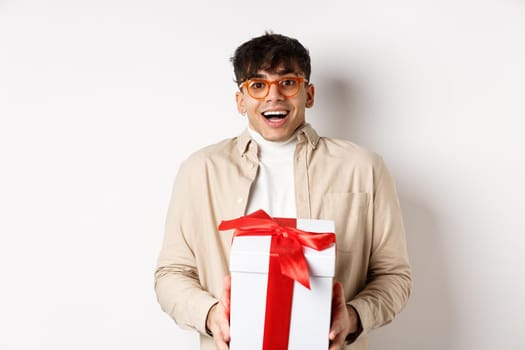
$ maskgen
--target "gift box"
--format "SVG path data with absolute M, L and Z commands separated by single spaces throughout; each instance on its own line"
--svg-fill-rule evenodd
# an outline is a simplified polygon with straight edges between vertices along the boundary
M 236 229 L 231 249 L 230 262 L 231 280 L 230 339 L 230 350 L 305 350 L 326 350 L 329 346 L 328 336 L 330 327 L 332 292 L 335 263 L 335 238 L 333 221 L 325 220 L 271 218 L 265 212 L 259 211 L 244 218 L 244 225 L 238 223 L 228 226 Z M 254 217 L 263 219 L 253 221 Z

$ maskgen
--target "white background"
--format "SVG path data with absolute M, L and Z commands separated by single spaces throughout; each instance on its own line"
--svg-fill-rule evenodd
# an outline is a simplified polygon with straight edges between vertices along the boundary
M 0 0 L 0 349 L 198 349 L 196 334 L 179 330 L 156 303 L 152 277 L 163 234 L 163 227 L 172 181 L 181 161 L 197 148 L 241 132 L 246 122 L 235 110 L 233 75 L 229 59 L 237 45 L 269 29 L 299 38 L 311 51 L 313 68 L 312 81 L 317 87 L 316 104 L 306 117 L 322 135 L 349 138 L 383 155 L 396 179 L 406 221 L 408 244 L 414 275 L 414 291 L 408 306 L 392 324 L 371 333 L 371 349 L 508 349 L 525 350 L 525 261 L 524 256 L 525 142 L 523 136 L 525 113 L 525 2 L 521 0 L 453 1 L 408 0 L 394 1 L 194 1 L 190 2 L 130 0 Z

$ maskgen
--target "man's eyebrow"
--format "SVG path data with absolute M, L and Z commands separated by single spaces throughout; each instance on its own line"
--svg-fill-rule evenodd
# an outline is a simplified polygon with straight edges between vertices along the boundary
M 278 75 L 283 76 L 288 74 L 292 74 L 299 75 L 294 69 L 290 68 L 285 68 L 274 72 Z M 267 74 L 257 73 L 256 73 L 249 79 L 258 78 L 263 79 L 267 78 Z
M 290 68 L 285 68 L 283 69 L 282 69 L 276 72 L 279 75 L 284 75 L 292 73 L 298 75 L 294 69 Z
M 254 75 L 250 77 L 250 79 L 255 78 L 259 78 L 263 79 L 267 77 L 267 75 L 265 74 L 258 73 L 254 74 Z

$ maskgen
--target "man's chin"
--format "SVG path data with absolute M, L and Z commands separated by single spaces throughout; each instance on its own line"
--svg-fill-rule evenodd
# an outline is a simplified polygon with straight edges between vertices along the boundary
M 262 136 L 265 140 L 273 142 L 279 142 L 286 141 L 291 137 L 293 133 L 285 132 L 265 132 Z

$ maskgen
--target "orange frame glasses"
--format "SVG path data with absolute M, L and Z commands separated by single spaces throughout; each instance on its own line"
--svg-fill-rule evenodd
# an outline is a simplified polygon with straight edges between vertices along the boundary
M 302 77 L 284 77 L 277 80 L 268 80 L 259 78 L 249 79 L 240 84 L 239 87 L 241 90 L 244 86 L 247 92 L 252 98 L 261 100 L 267 97 L 270 91 L 271 85 L 275 84 L 282 95 L 288 98 L 294 97 L 299 93 L 301 84 L 306 83 L 307 85 L 308 81 Z M 295 83 L 292 87 L 286 84 L 292 81 Z M 264 87 L 254 87 L 258 84 L 264 84 Z M 254 89 L 259 89 L 259 91 L 254 91 Z M 286 90 L 289 89 L 290 91 Z

